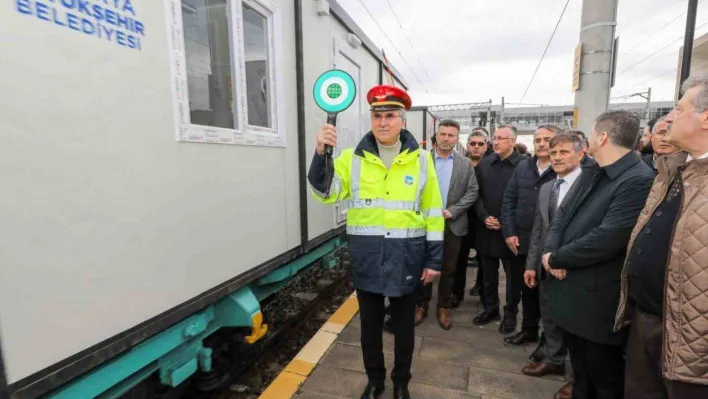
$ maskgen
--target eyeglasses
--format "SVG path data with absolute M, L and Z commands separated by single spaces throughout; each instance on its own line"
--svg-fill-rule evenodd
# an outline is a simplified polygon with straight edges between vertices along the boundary
M 372 119 L 377 122 L 380 122 L 385 119 L 388 123 L 389 122 L 396 118 L 400 117 L 400 115 L 392 113 L 385 114 L 379 114 L 377 113 L 372 115 Z
M 468 143 L 469 146 L 476 147 L 482 147 L 486 145 L 486 143 L 482 142 L 476 142 L 472 141 Z
M 499 137 L 495 136 L 491 139 L 494 141 L 508 140 L 512 140 L 514 138 L 510 137 Z

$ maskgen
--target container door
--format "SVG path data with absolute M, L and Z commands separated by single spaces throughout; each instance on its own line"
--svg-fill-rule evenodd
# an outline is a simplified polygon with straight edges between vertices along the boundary
M 362 72 L 361 65 L 357 60 L 353 50 L 350 48 L 348 43 L 336 37 L 333 41 L 334 51 L 334 64 L 335 68 L 345 71 L 351 75 L 355 83 L 357 90 L 357 96 L 354 102 L 348 109 L 343 112 L 338 114 L 337 118 L 338 144 L 334 151 L 335 157 L 339 155 L 344 149 L 356 147 L 365 133 L 363 129 L 363 112 L 362 99 L 365 94 L 362 95 Z M 346 222 L 347 201 L 335 205 L 335 224 L 340 225 Z

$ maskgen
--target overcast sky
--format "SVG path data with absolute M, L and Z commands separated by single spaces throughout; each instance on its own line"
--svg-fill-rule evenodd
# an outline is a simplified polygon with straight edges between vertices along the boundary
M 376 44 L 385 50 L 387 56 L 409 85 L 414 105 L 441 104 L 492 100 L 497 105 L 505 95 L 507 106 L 516 106 L 526 88 L 567 0 L 389 0 L 392 10 L 386 0 L 337 0 Z M 685 27 L 687 0 L 619 0 L 617 35 L 620 39 L 616 84 L 612 91 L 612 98 L 652 88 L 652 100 L 672 100 L 679 52 Z M 522 103 L 528 104 L 573 105 L 572 78 L 574 49 L 579 39 L 582 0 L 571 0 L 542 65 Z M 708 1 L 699 0 L 695 38 L 708 32 Z M 389 42 L 364 8 L 363 2 L 394 44 Z M 637 65 L 633 65 L 667 45 L 669 46 Z M 643 102 L 641 96 L 626 101 Z M 401 58 L 396 49 L 401 53 L 415 75 Z M 402 30 L 394 16 L 394 11 L 403 26 Z M 415 52 L 404 33 L 411 39 Z

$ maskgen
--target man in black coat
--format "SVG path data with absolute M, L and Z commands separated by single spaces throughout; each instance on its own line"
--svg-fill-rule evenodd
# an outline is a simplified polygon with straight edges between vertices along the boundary
M 479 222 L 473 206 L 467 210 L 468 224 L 468 233 L 464 238 L 456 267 L 456 272 L 451 302 L 451 306 L 455 308 L 459 307 L 463 299 L 466 285 L 466 278 L 469 261 L 469 257 L 471 250 L 475 246 L 477 226 Z M 471 161 L 475 171 L 475 175 L 478 179 L 478 165 L 487 154 L 489 146 L 488 134 L 486 129 L 482 127 L 478 127 L 473 129 L 467 140 L 467 156 Z M 475 285 L 469 292 L 480 292 L 480 288 L 482 283 L 482 277 L 481 268 L 479 260 L 479 252 L 475 251 L 475 261 L 477 269 L 477 276 Z
M 538 289 L 528 287 L 523 283 L 523 279 L 531 234 L 533 227 L 535 211 L 540 186 L 556 178 L 556 174 L 550 166 L 549 146 L 551 140 L 561 130 L 555 125 L 540 125 L 534 134 L 534 157 L 522 160 L 515 169 L 503 197 L 501 220 L 502 232 L 507 246 L 514 255 L 511 262 L 511 275 L 507 274 L 507 280 L 513 280 L 510 286 L 515 290 L 510 294 L 514 302 L 506 305 L 510 311 L 505 317 L 500 329 L 501 333 L 508 334 L 515 331 L 517 319 L 516 314 L 511 312 L 518 311 L 519 300 L 523 300 L 523 318 L 521 332 L 503 339 L 506 344 L 516 346 L 539 340 L 538 332 L 540 317 Z
M 504 192 L 518 163 L 527 158 L 515 151 L 514 146 L 516 141 L 517 129 L 509 125 L 503 125 L 496 130 L 493 137 L 493 146 L 495 154 L 484 158 L 478 166 L 479 199 L 475 204 L 476 213 L 482 223 L 478 225 L 475 248 L 480 254 L 481 266 L 483 270 L 483 292 L 482 299 L 484 311 L 474 318 L 473 323 L 477 325 L 483 325 L 500 318 L 498 290 L 499 282 L 499 263 L 502 262 L 506 275 L 511 276 L 511 265 L 514 255 L 506 245 L 501 230 L 501 208 Z M 515 299 L 511 296 L 516 290 L 514 279 L 507 277 L 505 316 L 514 317 L 518 312 L 518 299 L 514 308 Z
M 623 348 L 626 343 L 626 331 L 613 332 L 614 317 L 619 300 L 620 276 L 630 235 L 646 200 L 655 175 L 633 150 L 639 130 L 639 119 L 632 113 L 622 110 L 606 112 L 598 117 L 589 140 L 589 150 L 599 165 L 588 173 L 582 173 L 578 182 L 580 186 L 571 199 L 563 204 L 557 211 L 547 237 L 542 261 L 544 269 L 558 279 L 548 286 L 550 316 L 564 332 L 564 338 L 569 350 L 574 373 L 573 398 L 622 398 L 624 387 L 624 367 Z

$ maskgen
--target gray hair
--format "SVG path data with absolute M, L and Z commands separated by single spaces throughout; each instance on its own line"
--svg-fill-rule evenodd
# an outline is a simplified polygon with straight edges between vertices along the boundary
M 563 132 L 563 129 L 555 125 L 549 124 L 544 124 L 539 126 L 538 126 L 536 130 L 544 129 L 553 132 L 554 134 L 558 134 Z
M 579 152 L 585 149 L 585 144 L 583 140 L 575 134 L 567 132 L 559 132 L 555 137 L 551 139 L 550 144 L 549 143 L 551 149 L 557 145 L 561 143 L 569 142 L 574 144 L 573 145 L 575 152 Z
M 706 111 L 708 108 L 708 88 L 708 74 L 702 74 L 700 75 L 691 76 L 681 85 L 681 93 L 684 94 L 689 90 L 695 87 L 700 87 L 701 89 L 693 101 L 693 104 L 696 112 L 700 113 Z
M 515 139 L 517 138 L 518 130 L 515 126 L 508 124 L 503 124 L 499 126 L 498 125 L 497 130 L 504 128 L 508 128 L 510 130 L 513 137 Z
M 656 129 L 659 123 L 664 121 L 665 120 L 665 116 L 656 120 L 654 124 L 652 129 L 651 130 L 652 135 Z
M 403 121 L 406 121 L 407 111 L 403 108 L 397 110 L 399 115 Z
M 595 122 L 595 129 L 598 133 L 607 132 L 611 143 L 617 146 L 628 149 L 633 149 L 636 145 L 640 132 L 640 121 L 639 117 L 630 111 L 622 110 L 608 111 L 598 116 Z

